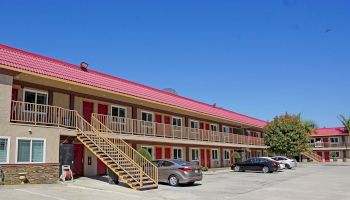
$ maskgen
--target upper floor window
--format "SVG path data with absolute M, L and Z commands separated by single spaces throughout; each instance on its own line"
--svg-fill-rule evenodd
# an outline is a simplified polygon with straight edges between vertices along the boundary
M 339 143 L 339 138 L 337 137 L 333 137 L 329 138 L 330 143 Z
M 141 116 L 142 114 L 142 120 L 145 121 L 149 122 L 153 122 L 153 113 L 148 112 L 144 111 L 143 110 Z
M 213 124 L 210 125 L 210 130 L 214 132 L 218 131 L 217 130 L 217 125 Z
M 174 117 L 173 118 L 173 126 L 182 126 L 182 118 Z
M 194 120 L 190 120 L 190 127 L 193 129 L 198 129 L 199 127 L 199 122 Z
M 46 105 L 48 104 L 48 93 L 43 91 L 39 91 L 30 89 L 24 89 L 24 102 L 31 103 Z
M 112 116 L 117 117 L 125 118 L 127 115 L 127 109 L 124 107 L 117 106 L 113 106 L 111 107 L 112 111 L 111 109 Z
M 223 129 L 223 133 L 228 134 L 229 134 L 230 130 L 230 128 L 226 126 L 223 126 L 222 129 Z
M 9 161 L 9 138 L 7 137 L 0 137 L 0 163 L 8 163 Z
M 17 162 L 20 163 L 41 163 L 45 162 L 44 155 L 45 157 L 45 139 L 30 139 L 24 138 L 26 139 L 19 138 L 21 139 L 17 139 Z

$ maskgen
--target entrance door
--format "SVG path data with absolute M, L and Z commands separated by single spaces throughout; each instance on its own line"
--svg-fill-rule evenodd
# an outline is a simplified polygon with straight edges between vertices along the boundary
M 206 154 L 207 152 L 206 156 L 207 154 L 207 167 L 210 168 L 211 168 L 211 150 L 209 149 L 207 149 Z
M 100 104 L 98 104 L 98 114 L 107 115 L 108 113 L 108 105 Z
M 155 149 L 156 153 L 155 151 L 156 155 L 156 159 L 159 160 L 157 159 L 162 159 L 162 147 L 156 147 L 156 151 Z
M 331 152 L 327 151 L 325 152 L 324 153 L 324 157 L 326 162 L 330 162 L 330 153 Z
M 93 110 L 94 104 L 91 102 L 85 102 L 84 100 L 83 105 L 83 116 L 86 121 L 90 123 L 91 123 L 91 113 L 92 115 L 94 108 Z
M 84 174 L 84 159 L 83 161 L 84 155 L 84 145 L 82 144 L 74 144 L 74 163 L 73 172 L 78 176 L 83 176 Z
M 171 149 L 169 148 L 165 148 L 165 159 L 171 159 Z

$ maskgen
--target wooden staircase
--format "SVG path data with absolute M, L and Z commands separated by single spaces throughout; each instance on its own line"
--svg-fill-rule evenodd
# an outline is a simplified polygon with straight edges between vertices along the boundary
M 124 141 L 119 138 L 110 138 L 103 132 L 98 131 L 77 113 L 77 128 L 78 132 L 77 137 L 82 144 L 87 148 L 109 168 L 117 175 L 119 176 L 119 179 L 129 185 L 132 189 L 139 190 L 153 189 L 158 188 L 158 168 L 153 163 L 149 161 Z
M 313 152 L 303 152 L 302 155 L 316 162 L 323 162 L 323 161 L 322 157 Z

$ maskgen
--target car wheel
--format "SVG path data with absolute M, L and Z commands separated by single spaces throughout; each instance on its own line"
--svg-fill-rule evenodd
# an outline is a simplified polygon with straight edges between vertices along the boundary
M 175 187 L 179 185 L 179 180 L 175 175 L 171 175 L 169 178 L 169 184 L 170 186 L 174 186 Z
M 235 172 L 240 172 L 241 171 L 240 166 L 235 166 L 234 169 Z
M 288 164 L 287 164 L 284 166 L 288 169 L 292 169 L 292 167 Z
M 269 167 L 265 166 L 262 168 L 262 172 L 265 173 L 266 173 L 270 172 Z

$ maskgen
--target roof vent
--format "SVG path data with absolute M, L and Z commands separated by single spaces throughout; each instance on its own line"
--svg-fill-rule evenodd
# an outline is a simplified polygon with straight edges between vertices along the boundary
M 163 91 L 173 94 L 178 95 L 178 92 L 174 89 L 170 88 L 167 88 L 163 89 Z
M 87 70 L 89 64 L 85 62 L 81 62 L 80 65 L 80 66 L 83 70 Z

